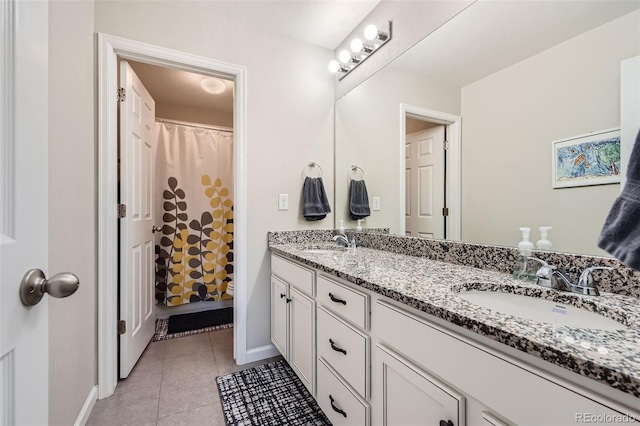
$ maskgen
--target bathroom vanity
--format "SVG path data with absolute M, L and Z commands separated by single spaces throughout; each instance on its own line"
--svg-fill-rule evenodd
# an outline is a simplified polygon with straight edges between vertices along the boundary
M 635 297 L 605 293 L 594 299 L 587 296 L 562 294 L 511 278 L 508 274 L 365 247 L 347 251 L 326 243 L 272 241 L 271 247 L 271 336 L 274 343 L 334 425 L 523 425 L 561 425 L 581 423 L 628 423 L 640 419 L 640 311 Z M 549 299 L 564 318 L 562 307 L 578 308 L 606 319 L 604 324 L 593 322 L 595 329 L 558 324 L 507 315 L 460 298 L 460 293 L 513 293 L 532 299 Z

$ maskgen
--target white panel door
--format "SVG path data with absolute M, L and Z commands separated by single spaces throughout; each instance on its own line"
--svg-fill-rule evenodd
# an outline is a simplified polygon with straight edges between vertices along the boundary
M 155 103 L 130 66 L 126 61 L 122 61 L 120 68 L 120 84 L 126 91 L 125 100 L 120 103 L 120 158 L 121 162 L 120 189 L 120 202 L 126 205 L 126 217 L 120 220 L 120 319 L 126 321 L 126 332 L 120 336 L 120 378 L 127 377 L 154 334 L 155 326 L 154 303 L 154 240 L 152 229 L 154 222 L 153 165 L 153 156 L 155 141 Z
M 0 314 L 0 425 L 48 425 L 48 295 L 35 306 L 23 307 L 19 297 L 19 286 L 24 275 L 30 268 L 38 268 L 48 274 L 48 178 L 48 2 L 36 2 L 5 0 L 0 3 L 1 25 L 0 34 L 2 50 L 0 57 Z
M 444 205 L 444 154 L 443 150 L 444 134 L 444 126 L 438 126 L 433 128 L 406 135 L 406 218 L 405 229 L 406 235 L 417 237 L 444 238 L 444 221 L 442 213 Z

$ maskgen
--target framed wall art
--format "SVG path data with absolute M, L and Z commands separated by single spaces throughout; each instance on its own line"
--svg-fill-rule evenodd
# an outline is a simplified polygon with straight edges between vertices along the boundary
M 558 140 L 552 142 L 552 175 L 553 188 L 560 188 L 620 183 L 620 129 L 616 128 Z

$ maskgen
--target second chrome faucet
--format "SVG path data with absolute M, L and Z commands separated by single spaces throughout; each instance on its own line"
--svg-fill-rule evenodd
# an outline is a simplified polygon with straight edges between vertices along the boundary
M 533 257 L 529 257 L 530 260 L 534 260 L 540 263 L 541 267 L 536 271 L 537 283 L 542 286 L 555 289 L 561 291 L 566 291 L 586 295 L 598 296 L 600 294 L 596 282 L 591 273 L 595 270 L 612 270 L 615 268 L 607 267 L 590 267 L 585 269 L 581 274 L 577 283 L 573 283 L 567 274 L 563 271 L 554 266 L 548 264 L 543 260 Z

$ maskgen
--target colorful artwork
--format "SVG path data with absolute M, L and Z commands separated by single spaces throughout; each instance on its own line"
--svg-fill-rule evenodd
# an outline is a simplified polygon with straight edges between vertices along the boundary
M 552 142 L 553 166 L 553 187 L 558 188 L 616 183 L 620 183 L 620 133 L 618 129 L 596 132 L 591 134 L 578 136 Z

